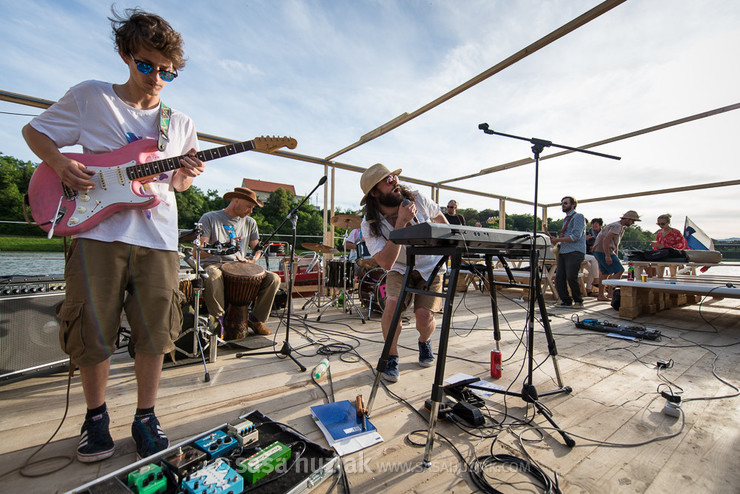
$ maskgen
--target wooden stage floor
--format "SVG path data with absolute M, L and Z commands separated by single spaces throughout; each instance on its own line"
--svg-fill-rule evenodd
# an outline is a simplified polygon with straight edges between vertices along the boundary
M 681 492 L 738 492 L 740 481 L 740 398 L 720 398 L 737 392 L 717 377 L 736 385 L 740 382 L 740 301 L 708 299 L 702 306 L 676 308 L 624 322 L 608 304 L 588 298 L 583 310 L 550 309 L 553 300 L 547 299 L 563 384 L 573 391 L 541 397 L 558 425 L 573 436 L 577 444 L 569 449 L 541 414 L 518 397 L 496 394 L 486 400 L 489 428 L 479 431 L 446 422 L 438 422 L 431 468 L 420 468 L 424 449 L 410 443 L 424 443 L 428 424 L 423 405 L 430 395 L 435 369 L 417 366 L 416 331 L 406 323 L 401 336 L 401 381 L 379 390 L 371 418 L 385 441 L 343 458 L 351 490 L 357 493 L 404 492 L 482 492 L 470 481 L 469 466 L 476 457 L 492 454 L 530 455 L 563 492 L 625 492 L 648 493 Z M 235 359 L 236 350 L 220 348 L 217 361 L 208 364 L 211 380 L 205 383 L 203 364 L 174 366 L 163 371 L 156 412 L 173 444 L 230 421 L 254 409 L 276 421 L 287 423 L 324 447 L 327 442 L 310 418 L 309 407 L 326 402 L 323 392 L 291 360 L 268 354 Z M 36 377 L 0 386 L 0 469 L 2 492 L 64 492 L 136 461 L 130 428 L 137 398 L 132 360 L 124 349 L 115 355 L 107 398 L 116 450 L 112 459 L 90 465 L 75 461 L 58 472 L 42 475 L 62 462 L 59 458 L 25 469 L 42 476 L 24 477 L 16 469 L 53 434 L 65 413 L 66 373 Z M 355 316 L 330 307 L 317 324 L 315 307 L 305 321 L 301 309 L 292 313 L 290 343 L 299 349 L 293 355 L 311 370 L 321 359 L 320 348 L 335 352 L 329 356 L 335 400 L 352 400 L 360 393 L 367 401 L 382 343 L 378 314 L 365 325 Z M 457 296 L 445 376 L 463 373 L 491 380 L 489 353 L 494 345 L 488 294 L 471 291 Z M 519 393 L 526 376 L 525 326 L 526 312 L 515 290 L 500 291 L 503 367 L 503 377 L 494 382 Z M 56 437 L 34 459 L 73 455 L 85 411 L 78 374 L 72 380 L 69 411 Z M 662 341 L 627 341 L 576 328 L 570 318 L 576 316 L 629 324 L 640 323 L 663 332 Z M 512 465 L 489 465 L 486 470 L 490 484 L 503 492 L 542 492 L 542 486 Z M 536 324 L 534 382 L 539 394 L 556 388 L 554 365 L 549 358 L 542 325 Z M 682 393 L 685 421 L 662 414 L 665 401 L 658 392 L 669 388 Z M 285 328 L 276 316 L 270 320 L 278 350 L 285 339 Z M 328 492 L 332 479 L 321 484 L 314 492 Z M 657 361 L 671 362 L 670 367 L 657 372 Z M 432 342 L 436 353 L 439 335 L 436 331 Z M 322 387 L 332 395 L 326 377 Z

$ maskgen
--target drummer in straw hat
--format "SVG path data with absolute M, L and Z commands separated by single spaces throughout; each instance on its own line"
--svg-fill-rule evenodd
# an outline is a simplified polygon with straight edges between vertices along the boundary
M 202 245 L 239 245 L 239 249 L 232 253 L 222 254 L 204 251 L 202 258 L 208 277 L 205 281 L 204 298 L 209 314 L 222 323 L 226 305 L 223 275 L 221 267 L 226 262 L 256 263 L 262 255 L 258 248 L 259 242 L 259 234 L 256 222 L 250 215 L 255 207 L 264 205 L 252 190 L 242 187 L 238 187 L 224 195 L 225 200 L 230 201 L 225 209 L 205 213 L 200 219 L 203 232 L 201 239 Z M 239 334 L 247 335 L 247 325 L 258 334 L 267 335 L 272 334 L 265 324 L 268 320 L 275 296 L 280 286 L 280 277 L 269 270 L 262 279 L 252 311 L 248 315 L 244 314 L 244 327 L 239 328 Z M 250 249 L 254 255 L 250 258 L 247 254 Z

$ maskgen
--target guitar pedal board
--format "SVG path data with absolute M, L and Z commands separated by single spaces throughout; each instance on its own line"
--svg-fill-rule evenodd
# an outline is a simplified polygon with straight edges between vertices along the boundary
M 70 493 L 93 494 L 112 492 L 143 494 L 173 493 L 202 494 L 238 494 L 246 492 L 303 494 L 309 492 L 328 478 L 338 473 L 341 459 L 333 450 L 324 448 L 295 432 L 292 428 L 273 421 L 256 410 L 232 422 L 207 431 L 154 455 L 70 491 Z

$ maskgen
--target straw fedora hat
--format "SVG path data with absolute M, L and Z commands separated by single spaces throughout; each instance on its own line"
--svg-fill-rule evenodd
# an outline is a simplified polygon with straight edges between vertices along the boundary
M 641 220 L 637 212 L 633 210 L 629 210 L 623 215 L 622 215 L 621 219 L 630 219 L 636 221 L 641 221 Z
M 396 169 L 395 171 L 391 172 L 387 167 L 380 163 L 376 163 L 363 172 L 360 183 L 362 191 L 364 195 L 360 202 L 360 205 L 364 205 L 369 193 L 377 184 L 390 175 L 400 175 L 403 169 Z
M 243 187 L 237 187 L 231 192 L 226 193 L 223 198 L 228 201 L 232 199 L 241 199 L 249 201 L 255 204 L 260 207 L 264 206 L 263 202 L 258 199 L 255 192 L 250 189 Z

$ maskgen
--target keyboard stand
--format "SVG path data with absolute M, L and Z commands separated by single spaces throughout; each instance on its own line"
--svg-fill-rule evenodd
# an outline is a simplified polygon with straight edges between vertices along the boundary
M 484 254 L 486 276 L 489 282 L 492 315 L 496 348 L 500 349 L 501 338 L 496 291 L 496 286 L 527 288 L 530 285 L 523 285 L 516 282 L 506 261 L 508 252 L 501 249 L 478 247 L 474 248 L 464 245 L 440 246 L 420 246 L 406 245 L 407 268 L 398 300 L 403 300 L 406 294 L 424 294 L 443 298 L 443 315 L 440 329 L 435 376 L 431 393 L 432 408 L 430 415 L 427 438 L 423 462 L 425 468 L 431 466 L 431 458 L 438 412 L 444 397 L 444 378 L 449 335 L 453 311 L 453 303 L 463 256 L 468 257 L 473 253 Z M 438 255 L 443 256 L 438 268 L 450 259 L 450 269 L 447 288 L 440 293 L 428 291 L 427 286 L 423 289 L 408 288 L 408 284 L 415 265 L 416 255 Z M 365 412 L 369 418 L 377 394 L 382 373 L 386 368 L 392 342 L 395 338 L 402 311 L 402 304 L 398 303 L 396 307 L 380 358 L 377 365 L 375 378 Z M 548 349 L 554 363 L 557 381 L 560 389 L 542 394 L 542 396 L 563 392 L 570 392 L 571 388 L 562 386 L 559 370 L 555 359 L 557 351 L 551 331 L 540 283 L 535 283 L 535 293 L 529 294 L 537 299 L 548 342 Z M 496 282 L 493 276 L 493 257 L 501 261 L 508 274 L 509 282 Z M 536 408 L 542 413 L 541 406 L 534 400 Z M 552 423 L 551 417 L 545 416 Z M 527 402 L 529 397 L 523 397 Z

